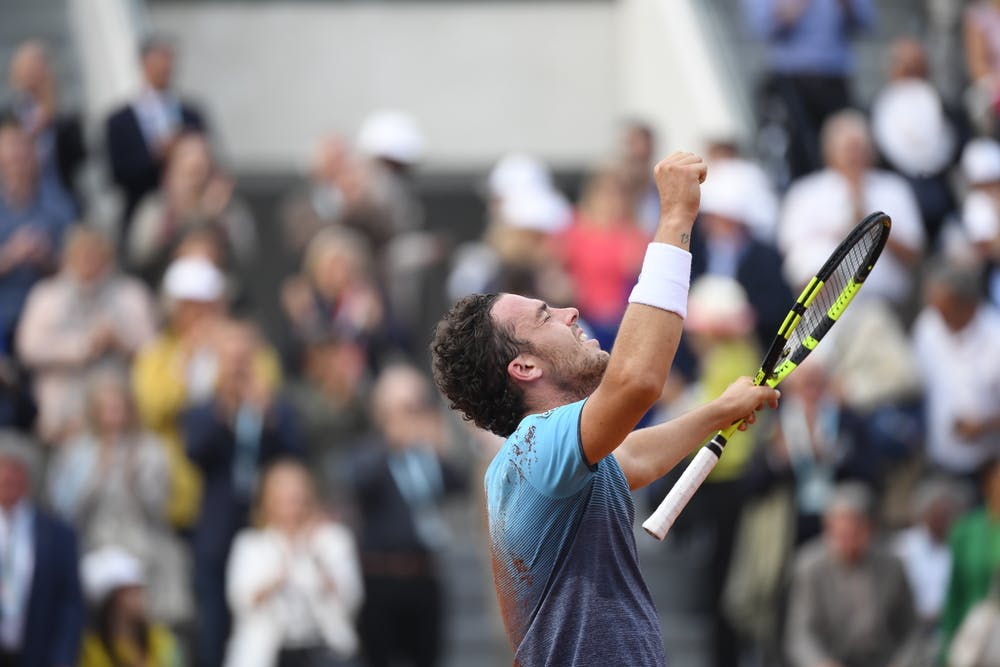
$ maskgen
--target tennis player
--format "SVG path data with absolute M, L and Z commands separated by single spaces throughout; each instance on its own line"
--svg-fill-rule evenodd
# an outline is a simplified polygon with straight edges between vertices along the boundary
M 472 295 L 457 302 L 438 325 L 432 347 L 435 380 L 452 405 L 479 426 L 507 438 L 490 465 L 485 476 L 494 577 L 504 623 L 515 652 L 515 664 L 525 667 L 601 665 L 664 666 L 664 649 L 655 607 L 640 572 L 633 531 L 634 509 L 630 492 L 659 478 L 716 431 L 742 418 L 753 424 L 755 410 L 777 403 L 778 391 L 753 385 L 750 378 L 739 378 L 718 399 L 669 422 L 633 432 L 637 422 L 660 396 L 680 337 L 686 309 L 691 257 L 687 249 L 707 169 L 700 156 L 677 152 L 657 164 L 654 173 L 663 212 L 610 356 L 580 330 L 576 308 L 553 308 L 543 302 L 512 294 Z

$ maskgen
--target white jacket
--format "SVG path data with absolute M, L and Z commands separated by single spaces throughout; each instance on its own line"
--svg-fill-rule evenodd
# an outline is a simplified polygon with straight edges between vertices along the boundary
M 237 536 L 228 565 L 227 592 L 233 616 L 233 629 L 226 655 L 225 667 L 274 667 L 281 647 L 311 641 L 325 645 L 340 656 L 349 657 L 357 652 L 358 640 L 354 626 L 354 618 L 362 599 L 362 580 L 354 541 L 348 530 L 334 523 L 324 523 L 302 542 L 292 543 L 284 536 L 272 530 L 245 530 Z M 285 585 L 257 605 L 253 604 L 254 597 L 284 575 Z

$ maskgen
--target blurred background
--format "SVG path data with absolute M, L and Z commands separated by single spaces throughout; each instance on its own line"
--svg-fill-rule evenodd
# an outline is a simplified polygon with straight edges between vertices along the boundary
M 651 167 L 674 149 L 700 152 L 711 164 L 693 244 L 694 272 L 685 336 L 661 402 L 643 423 L 662 421 L 718 394 L 735 376 L 751 373 L 799 290 L 849 228 L 875 209 L 893 217 L 893 234 L 881 262 L 833 335 L 783 389 L 782 407 L 734 442 L 664 544 L 637 534 L 644 572 L 660 612 L 669 661 L 678 667 L 999 665 L 1000 623 L 1000 3 L 993 0 L 298 0 L 0 0 L 0 533 L 0 666 L 494 666 L 512 661 L 493 594 L 482 491 L 483 472 L 499 442 L 448 412 L 430 380 L 428 346 L 435 324 L 453 300 L 475 291 L 513 291 L 576 307 L 593 335 L 610 347 L 660 210 Z M 635 495 L 637 514 L 645 516 L 680 470 Z

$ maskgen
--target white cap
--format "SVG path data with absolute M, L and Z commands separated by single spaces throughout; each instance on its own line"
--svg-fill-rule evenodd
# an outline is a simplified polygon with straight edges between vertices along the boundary
M 770 240 L 773 236 L 778 212 L 777 199 L 765 174 L 759 166 L 743 158 L 728 158 L 714 161 L 709 167 L 708 177 L 701 188 L 701 212 L 720 216 L 745 224 L 753 230 L 757 237 Z
M 961 161 L 963 172 L 967 181 L 972 185 L 1000 181 L 1000 145 L 992 139 L 981 137 L 969 141 L 963 150 Z
M 404 164 L 414 164 L 420 161 L 424 155 L 425 141 L 416 121 L 409 113 L 395 110 L 380 110 L 372 113 L 363 121 L 358 138 L 358 149 L 367 156 L 389 159 Z
M 955 143 L 954 133 L 945 116 L 939 96 L 931 84 L 919 79 L 908 79 L 890 83 L 875 100 L 872 111 L 872 135 L 877 146 L 893 165 L 911 176 L 919 176 L 938 173 L 946 167 L 952 157 Z
M 225 290 L 225 278 L 216 266 L 206 259 L 201 257 L 190 256 L 177 259 L 168 267 L 163 280 L 163 291 L 169 299 L 200 302 L 210 302 L 219 300 L 223 297 Z
M 688 300 L 688 311 L 684 323 L 686 329 L 695 332 L 736 336 L 745 334 L 752 330 L 755 322 L 755 314 L 744 288 L 734 279 L 716 275 L 703 275 L 695 280 L 690 289 Z
M 121 588 L 145 585 L 144 571 L 141 562 L 127 551 L 117 546 L 106 546 L 86 554 L 81 561 L 81 581 L 84 592 L 89 602 L 95 605 L 100 604 L 108 595 Z
M 500 159 L 489 174 L 487 186 L 491 197 L 501 198 L 512 192 L 527 188 L 549 189 L 553 187 L 550 170 L 543 162 L 532 156 L 521 153 L 511 153 Z
M 532 230 L 550 234 L 559 232 L 570 224 L 572 217 L 571 207 L 559 192 L 552 188 L 532 186 L 518 188 L 507 193 L 503 198 L 500 205 L 500 219 L 503 223 L 515 228 Z

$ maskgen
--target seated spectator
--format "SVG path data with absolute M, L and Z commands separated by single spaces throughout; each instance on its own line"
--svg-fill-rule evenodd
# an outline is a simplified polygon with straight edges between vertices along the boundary
M 969 142 L 963 150 L 961 162 L 963 174 L 969 189 L 963 202 L 961 220 L 965 236 L 972 245 L 974 252 L 987 266 L 987 286 L 990 300 L 1000 308 L 1000 144 L 989 138 L 977 138 Z
M 128 246 L 128 266 L 152 284 L 157 284 L 174 249 L 187 231 L 204 227 L 214 230 L 225 240 L 227 259 L 231 256 L 236 267 L 247 268 L 252 263 L 256 250 L 256 234 L 255 223 L 248 208 L 234 193 L 234 183 L 214 162 L 207 140 L 202 135 L 190 133 L 177 138 L 165 167 L 163 182 L 159 191 L 146 195 L 136 209 L 132 223 Z
M 439 509 L 446 496 L 464 489 L 465 477 L 442 457 L 447 438 L 443 415 L 427 378 L 411 366 L 390 366 L 379 375 L 372 392 L 372 416 L 376 430 L 361 452 L 353 480 L 362 525 L 360 545 L 364 576 L 365 600 L 359 626 L 366 664 L 372 667 L 387 667 L 394 664 L 435 665 L 440 659 L 444 634 L 444 594 L 437 555 L 449 536 Z
M 41 177 L 37 160 L 30 136 L 15 122 L 8 118 L 0 118 L 0 352 L 9 353 L 16 324 L 31 287 L 53 269 L 61 248 L 63 236 L 74 220 L 73 204 L 59 186 Z
M 781 273 L 781 256 L 773 245 L 760 240 L 754 235 L 750 202 L 760 199 L 759 183 L 749 176 L 747 163 L 731 158 L 711 163 L 712 176 L 701 188 L 700 223 L 694 227 L 692 242 L 692 276 L 713 275 L 735 280 L 745 291 L 755 314 L 755 334 L 760 348 L 769 344 L 785 317 L 794 298 Z
M 945 650 L 964 619 L 976 603 L 984 599 L 990 591 L 991 582 L 1000 567 L 1000 455 L 995 454 L 983 464 L 980 471 L 979 484 L 983 504 L 959 518 L 952 529 L 949 539 L 952 568 L 942 615 L 942 627 L 945 638 Z
M 653 179 L 654 158 L 656 154 L 656 137 L 652 125 L 637 119 L 633 119 L 626 122 L 621 129 L 619 145 L 619 164 L 629 199 L 632 203 L 632 212 L 631 216 L 650 238 L 654 234 L 659 223 L 660 209 L 659 195 Z
M 165 328 L 157 338 L 139 352 L 132 365 L 132 380 L 139 416 L 144 427 L 160 438 L 167 448 L 171 483 L 166 515 L 171 524 L 178 529 L 190 528 L 199 510 L 201 481 L 198 471 L 186 456 L 180 422 L 181 414 L 189 404 L 203 400 L 211 395 L 215 378 L 215 328 L 226 311 L 224 278 L 217 268 L 205 259 L 192 257 L 177 260 L 168 269 L 162 282 L 167 320 Z M 276 361 L 271 359 L 269 368 L 276 383 L 279 373 Z
M 825 510 L 823 536 L 801 548 L 796 557 L 790 585 L 790 596 L 785 642 L 787 656 L 791 667 L 814 667 L 818 665 L 839 665 L 845 667 L 903 667 L 911 664 L 908 659 L 917 625 L 916 613 L 904 570 L 899 560 L 878 543 L 873 518 L 874 505 L 872 496 L 866 487 L 856 482 L 838 486 Z
M 888 80 L 877 94 L 872 107 L 872 132 L 875 145 L 890 167 L 909 181 L 919 205 L 929 246 L 934 246 L 942 224 L 956 206 L 946 172 L 956 159 L 956 133 L 940 95 L 929 81 L 927 55 L 921 42 L 912 38 L 897 39 L 890 47 Z
M 179 643 L 168 628 L 154 621 L 147 610 L 149 597 L 156 597 L 147 591 L 145 574 L 141 562 L 127 551 L 116 546 L 106 546 L 85 555 L 80 564 L 84 591 L 93 611 L 89 629 L 84 637 L 79 667 L 179 667 L 186 664 Z
M 163 444 L 138 424 L 134 402 L 126 379 L 113 371 L 103 371 L 92 378 L 86 392 L 86 429 L 66 443 L 51 466 L 48 477 L 48 497 L 53 508 L 76 527 L 84 550 L 92 550 L 112 545 L 124 548 L 141 563 L 150 595 L 150 618 L 178 628 L 191 619 L 192 608 L 186 552 L 166 521 L 165 512 L 170 486 L 167 452 Z
M 361 572 L 353 537 L 347 529 L 323 516 L 319 509 L 308 470 L 301 463 L 279 460 L 265 471 L 260 485 L 258 527 L 242 531 L 236 539 L 227 569 L 227 591 L 234 618 L 234 630 L 228 645 L 225 666 L 230 667 L 336 667 L 352 664 L 360 646 L 354 622 L 362 597 Z
M 927 407 L 927 457 L 933 465 L 952 475 L 971 477 L 986 460 L 1000 453 L 1000 335 L 1000 312 L 982 300 L 978 273 L 975 268 L 941 262 L 931 269 L 926 281 L 924 292 L 926 304 L 914 323 L 913 336 L 915 357 L 925 391 Z
M 95 368 L 111 367 L 123 371 L 128 367 L 134 354 L 155 336 L 156 316 L 150 294 L 140 282 L 116 271 L 112 245 L 101 233 L 92 228 L 80 226 L 70 231 L 66 240 L 61 269 L 58 274 L 35 285 L 30 292 L 17 332 L 17 348 L 19 359 L 33 372 L 35 394 L 39 412 L 37 431 L 44 443 L 59 443 L 80 430 L 85 377 Z
M 925 234 L 917 204 L 910 187 L 901 176 L 873 168 L 873 150 L 865 117 L 856 111 L 844 111 L 834 115 L 824 126 L 822 134 L 823 155 L 826 168 L 793 183 L 786 195 L 778 228 L 778 246 L 785 258 L 784 269 L 786 279 L 794 292 L 802 287 L 850 230 L 868 214 L 881 209 L 892 218 L 893 228 L 884 253 L 867 280 L 861 298 L 880 297 L 902 308 L 911 296 L 912 283 L 911 272 L 921 257 L 925 244 Z
M 604 349 L 611 349 L 629 293 L 639 272 L 649 237 L 636 223 L 623 176 L 617 169 L 610 167 L 599 170 L 588 179 L 571 226 L 554 239 L 554 246 L 572 283 L 580 314 Z
M 54 76 L 46 47 L 41 41 L 30 40 L 19 44 L 10 61 L 9 76 L 10 89 L 14 95 L 13 109 L 22 126 L 34 141 L 42 178 L 51 178 L 66 192 L 71 195 L 77 212 L 82 211 L 82 202 L 77 185 L 77 179 L 87 156 L 81 114 L 60 109 Z
M 190 402 L 182 417 L 183 436 L 187 457 L 198 468 L 204 483 L 199 515 L 193 529 L 192 542 L 194 561 L 195 592 L 198 611 L 198 661 L 206 667 L 216 667 L 222 662 L 230 621 L 225 593 L 225 572 L 232 542 L 238 532 L 249 524 L 251 503 L 262 470 L 269 462 L 284 456 L 304 456 L 306 452 L 295 415 L 277 391 L 274 376 L 262 361 L 268 351 L 250 323 L 230 320 L 220 323 L 212 334 L 215 373 L 209 396 Z
M 180 99 L 172 87 L 175 59 L 173 44 L 161 36 L 152 36 L 145 39 L 140 46 L 140 54 L 143 88 L 137 97 L 111 113 L 105 124 L 105 142 L 113 180 L 122 191 L 124 202 L 118 241 L 121 249 L 129 247 L 129 226 L 136 208 L 143 197 L 160 187 L 164 165 L 183 132 L 205 132 L 205 122 L 199 110 L 189 102 Z
M 32 496 L 40 465 L 36 447 L 14 431 L 0 432 L 0 514 L 5 557 L 0 582 L 3 592 L 3 615 L 0 621 L 0 664 L 12 666 L 71 666 L 77 664 L 84 618 L 84 611 L 79 577 L 76 538 L 72 529 L 37 505 Z
M 303 365 L 296 379 L 291 381 L 287 390 L 288 398 L 300 419 L 309 451 L 308 459 L 319 483 L 319 490 L 323 501 L 333 503 L 335 509 L 345 510 L 348 499 L 344 493 L 350 484 L 350 471 L 348 463 L 355 450 L 359 440 L 370 428 L 367 406 L 371 378 L 365 362 L 365 349 L 353 339 L 330 332 L 305 343 Z
M 288 353 L 293 367 L 300 365 L 301 347 L 305 342 L 332 332 L 341 337 L 354 340 L 363 346 L 368 354 L 377 356 L 384 341 L 386 322 L 385 305 L 372 276 L 371 259 L 364 241 L 354 233 L 340 228 L 329 228 L 321 231 L 310 243 L 303 261 L 302 273 L 286 281 L 282 293 L 282 304 L 290 329 L 292 350 Z
M 727 182 L 738 182 L 737 187 L 744 196 L 744 209 L 741 216 L 747 227 L 755 238 L 768 245 L 774 245 L 779 209 L 779 202 L 777 194 L 768 174 L 758 162 L 743 155 L 738 144 L 732 140 L 718 139 L 710 142 L 707 148 L 707 157 L 709 166 L 713 171 L 713 181 L 720 168 L 727 172 Z

